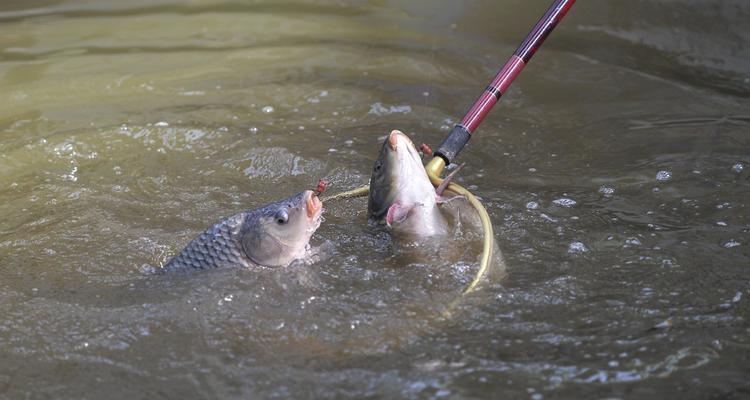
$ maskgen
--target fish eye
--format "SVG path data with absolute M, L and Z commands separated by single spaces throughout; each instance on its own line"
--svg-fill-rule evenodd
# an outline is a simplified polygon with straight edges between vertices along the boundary
M 380 171 L 382 167 L 382 164 L 379 159 L 375 164 L 374 167 L 374 171 L 376 172 Z
M 274 217 L 274 218 L 277 223 L 277 224 L 282 225 L 286 224 L 288 221 L 288 214 L 286 210 L 279 210 Z

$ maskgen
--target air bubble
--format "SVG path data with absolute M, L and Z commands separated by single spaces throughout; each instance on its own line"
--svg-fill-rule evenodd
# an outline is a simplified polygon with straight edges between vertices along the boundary
M 731 248 L 735 247 L 740 246 L 741 243 L 738 242 L 733 239 L 729 239 L 731 240 L 727 242 L 722 245 L 723 247 L 728 249 Z
M 573 254 L 580 253 L 584 253 L 588 251 L 588 249 L 583 242 L 574 242 L 569 245 L 568 249 L 568 253 Z
M 578 203 L 574 200 L 569 198 L 561 198 L 553 201 L 554 204 L 564 207 L 571 207 L 577 204 Z
M 641 246 L 642 244 L 642 242 L 637 238 L 629 238 L 624 242 L 628 245 L 635 246 Z
M 671 172 L 664 170 L 660 171 L 656 174 L 656 180 L 660 182 L 664 182 L 669 181 L 672 177 L 672 176 Z

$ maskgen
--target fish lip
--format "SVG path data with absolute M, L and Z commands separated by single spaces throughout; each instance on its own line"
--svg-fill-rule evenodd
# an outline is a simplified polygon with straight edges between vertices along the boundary
M 323 203 L 314 192 L 307 190 L 305 196 L 306 208 L 306 212 L 309 219 L 314 219 L 318 217 L 322 212 L 323 207 Z
M 417 150 L 412 140 L 407 135 L 402 132 L 398 130 L 393 130 L 389 135 L 387 141 L 390 148 L 396 153 L 398 149 L 399 141 L 405 141 L 405 145 L 407 148 L 407 153 L 411 153 L 416 154 Z
M 396 151 L 398 146 L 398 140 L 399 136 L 406 138 L 406 137 L 401 131 L 397 130 L 393 130 L 389 135 L 388 140 L 389 147 L 394 151 Z

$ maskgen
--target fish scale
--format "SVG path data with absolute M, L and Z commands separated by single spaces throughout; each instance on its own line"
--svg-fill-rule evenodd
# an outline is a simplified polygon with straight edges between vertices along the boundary
M 245 253 L 242 247 L 241 240 L 244 231 L 242 226 L 247 216 L 252 213 L 247 211 L 227 218 L 220 221 L 204 232 L 191 242 L 176 256 L 163 267 L 163 271 L 169 271 L 188 268 L 201 269 L 218 268 L 218 267 L 238 265 L 246 266 L 255 265 Z

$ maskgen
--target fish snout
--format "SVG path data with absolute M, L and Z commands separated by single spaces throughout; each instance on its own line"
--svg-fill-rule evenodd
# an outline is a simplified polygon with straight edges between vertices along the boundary
M 313 219 L 320 215 L 322 211 L 323 207 L 323 203 L 313 191 L 307 190 L 305 193 L 306 210 L 308 218 Z
M 409 145 L 413 146 L 412 141 L 405 134 L 398 130 L 394 130 L 389 134 L 388 141 L 389 146 L 392 150 L 396 151 L 400 142 L 404 143 L 408 146 Z

